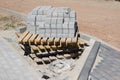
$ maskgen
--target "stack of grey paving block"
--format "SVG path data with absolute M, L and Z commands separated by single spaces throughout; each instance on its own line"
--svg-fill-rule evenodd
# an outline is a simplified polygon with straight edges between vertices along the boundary
M 76 18 L 76 12 L 71 10 L 70 8 L 64 7 L 59 7 L 45 6 L 41 6 L 39 7 L 38 7 L 34 9 L 28 14 L 27 19 L 28 25 L 27 30 L 31 32 L 31 33 L 38 34 L 42 37 L 58 37 L 65 38 L 69 37 L 71 38 L 75 37 L 77 30 L 78 30 Z

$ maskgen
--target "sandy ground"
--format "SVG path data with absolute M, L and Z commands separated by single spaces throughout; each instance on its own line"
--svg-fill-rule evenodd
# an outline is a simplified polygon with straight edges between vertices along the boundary
M 79 26 L 79 30 L 84 33 L 94 36 L 101 39 L 106 42 L 120 49 L 120 30 L 120 2 L 113 1 L 95 0 L 90 0 L 92 1 L 86 0 L 54 0 L 11 0 L 0 0 L 0 7 L 6 8 L 17 11 L 23 13 L 27 14 L 35 7 L 43 5 L 61 6 L 65 6 L 69 7 L 73 9 L 77 12 L 77 17 Z

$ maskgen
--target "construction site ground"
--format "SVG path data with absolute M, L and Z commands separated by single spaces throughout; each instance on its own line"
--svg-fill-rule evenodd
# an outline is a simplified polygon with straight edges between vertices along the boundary
M 38 6 L 44 5 L 61 6 L 65 6 L 69 7 L 73 9 L 77 12 L 77 17 L 79 25 L 79 31 L 101 39 L 109 44 L 110 44 L 120 49 L 120 36 L 119 38 L 120 32 L 119 33 L 120 27 L 120 23 L 119 25 L 120 19 L 120 3 L 116 1 L 92 0 L 93 1 L 85 0 L 73 0 L 75 1 L 69 0 L 70 1 L 58 0 L 33 0 L 7 0 L 8 1 L 1 0 L 0 3 L 0 7 L 8 9 L 22 13 L 26 15 L 34 8 Z M 21 50 L 16 39 L 14 27 L 6 28 L 3 27 L 7 24 L 12 22 L 11 21 L 3 22 L 7 19 L 2 17 L 9 17 L 11 20 L 11 16 L 2 12 L 0 12 L 0 37 L 1 35 L 0 40 L 2 43 L 0 43 L 2 46 L 0 47 L 1 53 L 0 52 L 1 58 L 0 56 L 1 61 L 0 78 L 2 80 L 11 80 L 16 79 L 20 76 L 21 80 L 27 79 L 32 80 L 39 80 L 38 78 L 38 74 L 36 74 L 35 70 L 39 68 L 36 64 L 36 68 L 32 61 L 30 61 L 28 57 L 23 57 L 24 52 Z M 83 68 L 79 77 L 80 79 L 78 80 L 88 80 L 84 78 L 91 77 L 91 79 L 90 80 L 119 80 L 120 78 L 120 69 L 119 71 L 120 64 L 119 66 L 120 60 L 120 52 L 102 43 L 101 43 L 98 50 L 97 54 L 94 54 L 98 57 L 94 58 L 95 60 L 94 66 L 93 66 L 91 71 L 87 68 L 91 66 L 87 64 L 87 62 L 91 64 L 91 58 L 93 59 L 93 53 L 91 57 L 87 56 L 89 57 L 88 58 L 84 64 Z M 15 23 L 12 21 L 16 26 L 17 22 L 21 25 L 26 26 L 26 23 L 20 19 L 18 19 Z M 85 75 L 87 71 L 89 71 L 88 76 Z M 28 60 L 28 63 L 26 63 L 26 60 Z M 17 55 L 16 53 L 20 54 L 21 55 Z M 24 66 L 23 68 L 20 66 Z M 24 72 L 24 74 L 21 73 Z M 9 51 L 10 53 L 7 52 Z M 15 73 L 13 74 L 10 73 Z

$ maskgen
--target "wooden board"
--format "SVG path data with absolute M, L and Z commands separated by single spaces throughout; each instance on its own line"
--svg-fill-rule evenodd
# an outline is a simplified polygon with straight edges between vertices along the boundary
M 25 37 L 21 42 L 25 43 L 28 42 L 29 42 L 29 40 L 32 35 L 31 33 L 27 33 L 29 34 L 25 36 Z
M 30 44 L 31 42 L 35 42 L 33 41 L 37 38 L 38 34 L 33 34 L 29 40 Z
M 27 31 L 26 30 L 23 34 L 22 33 L 18 39 L 19 42 L 21 43 L 22 40 L 27 36 L 29 32 Z

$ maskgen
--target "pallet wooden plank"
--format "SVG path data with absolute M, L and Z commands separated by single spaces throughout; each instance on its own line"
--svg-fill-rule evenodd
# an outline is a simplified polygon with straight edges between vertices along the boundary
M 72 45 L 72 38 L 67 38 L 66 40 L 66 44 L 68 47 L 71 43 Z
M 21 41 L 24 43 L 28 42 L 30 38 L 32 35 L 31 33 L 27 33 L 29 34 Z
M 51 56 L 48 58 L 52 61 L 53 61 L 58 59 L 54 56 Z
M 35 42 L 33 41 L 37 38 L 38 34 L 33 34 L 29 40 L 30 44 L 31 42 Z
M 37 37 L 34 41 L 35 44 L 41 44 L 41 43 L 40 40 L 41 42 L 41 37 L 39 36 L 37 36 Z
M 58 46 L 59 44 L 60 46 L 60 38 L 55 38 L 54 43 L 54 45 Z
M 19 43 L 20 42 L 27 36 L 29 32 L 27 31 L 26 30 L 23 34 L 22 33 L 18 39 Z
M 88 41 L 84 40 L 85 39 L 78 38 L 78 43 L 81 44 L 89 44 Z
M 66 38 L 61 38 L 60 42 L 60 46 L 65 47 L 66 45 Z
M 41 40 L 41 44 L 43 45 L 47 45 L 47 42 L 48 38 L 44 38 L 42 39 Z
M 54 45 L 54 39 L 56 38 L 49 38 L 48 41 L 48 45 Z
M 37 46 L 33 45 L 29 46 L 31 47 L 31 49 L 35 50 L 39 50 L 39 48 Z

